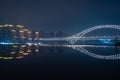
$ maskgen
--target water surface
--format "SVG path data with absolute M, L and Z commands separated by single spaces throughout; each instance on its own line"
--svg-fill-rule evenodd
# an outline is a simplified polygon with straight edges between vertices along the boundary
M 78 49 L 83 48 L 88 51 L 95 54 L 100 55 L 106 56 L 113 55 L 119 55 L 120 51 L 120 50 L 119 46 L 117 49 L 113 46 L 99 46 L 93 45 L 89 46 L 81 45 L 74 45 L 50 46 L 41 46 L 35 45 L 37 46 L 25 45 L 7 45 L 5 46 L 0 46 L 0 70 L 1 74 L 0 76 L 3 78 L 12 78 L 14 79 L 19 78 L 23 79 L 26 78 L 35 79 L 40 78 L 38 79 L 53 78 L 60 78 L 62 79 L 67 78 L 79 79 L 77 78 L 84 79 L 91 79 L 102 78 L 100 79 L 109 78 L 119 78 L 120 70 L 120 61 L 119 59 L 115 59 L 116 57 L 119 58 L 119 56 L 115 56 L 111 59 L 107 58 L 101 58 L 93 57 L 89 55 L 86 54 L 86 52 L 78 50 Z

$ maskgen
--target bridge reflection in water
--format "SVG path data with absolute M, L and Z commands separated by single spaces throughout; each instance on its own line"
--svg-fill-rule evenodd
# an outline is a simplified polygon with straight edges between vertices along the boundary
M 113 50 L 115 50 L 115 48 L 114 46 L 107 46 L 99 45 L 101 46 L 97 45 L 47 45 L 33 44 L 35 45 L 31 44 L 27 44 L 25 45 L 1 45 L 0 48 L 0 59 L 9 60 L 15 59 L 19 59 L 24 58 L 24 57 L 34 53 L 40 53 L 40 47 L 45 47 L 43 46 L 48 47 L 54 47 L 52 46 L 57 47 L 68 47 L 79 51 L 91 57 L 99 59 L 104 59 L 108 60 L 113 59 L 111 60 L 116 59 L 120 59 L 120 56 L 119 51 L 117 54 L 115 53 L 108 55 L 109 54 L 104 55 L 98 54 L 97 53 L 92 51 L 92 52 L 84 48 L 87 48 L 85 47 L 92 48 L 103 48 L 107 49 L 110 48 L 114 48 Z M 76 54 L 75 52 L 74 54 Z

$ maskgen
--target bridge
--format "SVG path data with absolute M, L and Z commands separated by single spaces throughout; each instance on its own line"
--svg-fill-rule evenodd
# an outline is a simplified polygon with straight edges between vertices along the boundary
M 73 49 L 77 50 L 87 55 L 98 59 L 104 59 L 109 60 L 113 59 L 111 60 L 120 59 L 120 54 L 116 54 L 106 55 L 96 54 L 93 52 L 91 52 L 85 49 L 85 47 L 97 47 L 112 48 L 116 48 L 113 46 L 105 46 L 101 45 L 103 46 L 99 45 L 101 46 L 97 45 L 76 45 L 74 44 L 79 40 L 84 40 L 82 41 L 91 40 L 105 40 L 103 39 L 108 40 L 115 40 L 116 36 L 105 36 L 91 37 L 85 37 L 86 34 L 92 31 L 99 29 L 105 29 L 103 28 L 110 29 L 115 29 L 120 30 L 120 25 L 98 25 L 100 26 L 95 26 L 87 29 L 77 34 L 71 36 L 59 38 L 42 38 L 38 39 L 41 40 L 45 41 L 43 40 L 48 41 L 67 41 L 72 44 L 73 44 L 75 45 L 61 45 L 64 46 L 69 47 Z M 120 40 L 120 36 L 117 36 L 117 39 Z
M 115 37 L 111 36 L 103 36 L 99 37 L 101 36 L 97 37 L 84 37 L 86 34 L 92 31 L 99 29 L 107 28 L 120 30 L 120 26 L 118 25 L 98 25 L 100 26 L 95 26 L 87 29 L 77 34 L 71 36 L 58 38 L 41 38 L 38 40 L 45 41 L 67 41 L 72 44 L 74 44 L 79 40 L 94 40 L 107 39 L 115 39 Z M 119 39 L 119 38 L 118 37 L 118 39 Z
M 65 45 L 59 45 L 59 46 L 63 46 L 72 48 L 81 52 L 89 56 L 100 59 L 120 59 L 120 54 L 118 54 L 106 55 L 108 54 L 104 55 L 96 54 L 93 52 L 91 52 L 85 49 L 85 47 L 104 47 L 111 48 L 115 48 L 114 46 L 108 45 L 110 46 L 98 45 L 85 45 L 87 44 L 83 45 L 76 45 L 74 44 L 79 40 L 83 41 L 90 40 L 99 40 L 103 41 L 104 40 L 106 41 L 115 40 L 116 36 L 105 36 L 89 37 L 85 37 L 86 33 L 87 35 L 88 33 L 98 29 L 105 29 L 103 28 L 110 29 L 115 29 L 120 30 L 120 25 L 98 25 L 100 26 L 95 26 L 87 29 L 77 34 L 70 36 L 66 37 L 52 38 L 39 38 L 38 34 L 39 36 L 39 34 L 37 31 L 36 34 L 34 41 L 35 39 L 36 43 L 33 42 L 33 40 L 30 35 L 32 34 L 30 33 L 32 32 L 28 31 L 28 36 L 26 36 L 30 38 L 27 38 L 29 39 L 27 40 L 31 42 L 28 42 L 26 41 L 24 46 L 23 44 L 25 43 L 13 43 L 11 42 L 12 43 L 1 42 L 0 44 L 9 45 L 14 45 L 14 44 L 17 45 L 19 45 L 17 44 L 22 45 L 21 47 L 20 49 L 20 53 L 24 52 L 22 51 L 23 47 L 27 47 L 25 46 L 27 44 L 28 46 L 31 46 L 32 44 L 35 45 L 36 49 L 35 51 L 37 52 L 39 51 L 38 49 L 38 45 L 43 46 L 51 46 L 48 44 L 42 44 L 38 42 L 41 41 L 67 41 L 72 44 L 73 44 L 75 45 L 69 45 L 71 44 L 67 45 L 63 44 Z M 20 32 L 21 36 L 22 39 L 26 38 L 24 37 L 24 33 L 23 32 L 28 30 L 25 30 Z M 27 52 L 31 52 L 30 47 L 28 47 L 28 48 Z M 120 40 L 120 36 L 117 36 L 117 39 Z M 24 55 L 27 55 L 27 53 L 24 53 Z M 58 45 L 52 45 L 52 46 L 53 46 L 57 46 Z M 11 31 L 15 32 L 14 30 Z M 15 53 L 13 52 L 12 52 L 13 54 Z M 15 47 L 17 46 L 13 46 Z

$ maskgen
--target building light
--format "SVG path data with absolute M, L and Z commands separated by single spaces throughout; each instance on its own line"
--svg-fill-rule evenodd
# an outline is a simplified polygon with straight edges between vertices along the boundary
M 13 59 L 13 57 L 8 57 L 8 59 Z
M 22 45 L 21 47 L 26 47 L 26 45 Z
M 34 38 L 34 40 L 38 40 L 38 38 Z
M 25 31 L 20 31 L 18 32 L 23 33 Z
M 9 54 L 15 54 L 17 52 L 12 52 Z
M 1 28 L 4 26 L 0 25 L 0 29 Z
M 24 39 L 27 37 L 20 37 Z
M 37 34 L 40 32 L 35 32 Z
M 19 53 L 23 53 L 23 51 L 19 51 Z
M 4 58 L 0 56 L 0 59 Z
M 28 33 L 31 33 L 31 31 L 28 31 Z
M 20 25 L 18 25 L 15 27 L 22 28 L 24 27 Z
M 2 58 L 7 60 L 8 58 L 9 57 L 4 57 Z
M 23 55 L 28 55 L 30 53 L 23 53 Z
M 14 44 L 13 48 L 17 48 L 19 46 L 15 46 Z
M 10 24 L 9 27 L 13 27 L 14 26 Z
M 12 37 L 15 38 L 19 38 L 16 36 Z
M 24 29 L 24 31 L 28 31 L 28 29 Z
M 39 44 L 36 44 L 38 43 L 34 44 L 36 46 Z
M 32 38 L 28 38 L 28 40 L 32 40 Z
M 10 31 L 15 32 L 17 31 L 12 29 L 12 30 Z
M 6 27 L 10 25 L 6 24 L 3 26 Z
M 33 44 L 31 43 L 25 43 L 30 46 Z
M 24 58 L 22 57 L 24 56 L 20 56 L 16 57 L 16 59 Z
M 35 52 L 39 52 L 38 48 L 37 50 L 36 48 Z
M 31 50 L 27 50 L 27 52 L 31 52 Z

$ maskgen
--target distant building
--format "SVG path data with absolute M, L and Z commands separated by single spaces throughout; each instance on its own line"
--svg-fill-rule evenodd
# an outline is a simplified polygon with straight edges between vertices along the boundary
M 26 30 L 23 26 L 19 25 L 16 25 L 7 24 L 3 25 L 0 25 L 0 42 L 3 43 L 23 43 L 29 41 L 27 40 L 32 40 L 32 32 L 27 29 Z M 36 34 L 38 34 L 37 32 Z
M 18 25 L 4 24 L 6 25 L 0 25 L 0 43 L 26 43 L 27 41 L 27 43 L 31 42 L 29 43 L 34 42 L 39 42 L 40 35 L 39 32 L 33 31 L 28 30 L 30 29 L 25 29 L 24 26 Z

